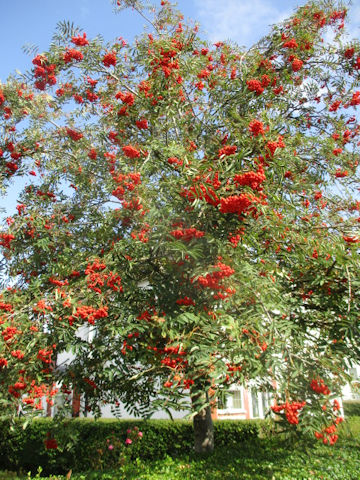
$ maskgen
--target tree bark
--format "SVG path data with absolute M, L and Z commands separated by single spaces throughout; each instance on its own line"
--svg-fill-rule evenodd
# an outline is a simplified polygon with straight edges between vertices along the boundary
M 212 419 L 211 414 L 211 408 L 212 407 L 208 406 L 195 415 L 193 419 L 194 433 L 194 445 L 196 453 L 211 453 L 214 449 L 214 431 Z

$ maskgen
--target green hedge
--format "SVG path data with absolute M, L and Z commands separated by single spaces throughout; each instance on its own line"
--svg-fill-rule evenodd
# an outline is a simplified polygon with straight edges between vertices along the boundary
M 71 469 L 78 472 L 91 470 L 106 469 L 110 466 L 116 452 L 108 449 L 109 443 L 118 444 L 122 449 L 127 435 L 127 430 L 137 426 L 143 434 L 143 439 L 129 448 L 129 453 L 133 458 L 148 459 L 154 460 L 163 458 L 168 455 L 173 457 L 193 452 L 193 428 L 191 423 L 186 421 L 152 420 L 147 421 L 133 420 L 100 419 L 96 420 L 82 418 L 65 420 L 56 426 L 51 418 L 41 418 L 35 419 L 23 430 L 19 424 L 16 429 L 10 429 L 10 421 L 6 418 L 0 418 L 0 470 L 36 471 L 40 464 L 45 474 L 56 473 L 63 473 Z M 215 441 L 217 447 L 232 447 L 246 440 L 250 440 L 257 437 L 264 422 L 260 420 L 238 421 L 224 421 L 214 421 Z M 58 449 L 46 450 L 44 441 L 50 431 L 58 441 Z
M 356 401 L 357 400 L 354 400 L 350 401 L 343 401 L 343 405 L 344 413 L 345 417 L 354 416 L 360 416 L 360 400 Z

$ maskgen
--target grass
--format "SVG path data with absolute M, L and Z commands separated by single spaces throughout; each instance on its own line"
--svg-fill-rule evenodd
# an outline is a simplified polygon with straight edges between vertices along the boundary
M 163 459 L 154 461 L 144 461 L 137 459 L 134 463 L 125 466 L 124 471 L 104 472 L 73 473 L 70 480 L 248 480 L 358 480 L 360 476 L 360 417 L 341 427 L 339 443 L 331 447 L 325 446 L 320 443 L 306 442 L 300 442 L 290 445 L 286 439 L 258 439 L 254 442 L 243 443 L 234 449 L 218 449 L 212 455 L 200 458 L 193 455 L 176 458 L 167 457 Z M 35 475 L 31 477 L 19 476 L 10 472 L 0 472 L 0 480 L 21 480 L 29 478 L 41 478 Z M 48 480 L 66 480 L 61 476 L 51 476 Z

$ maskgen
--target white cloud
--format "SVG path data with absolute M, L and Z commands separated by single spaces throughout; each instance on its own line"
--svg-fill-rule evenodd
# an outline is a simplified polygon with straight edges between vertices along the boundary
M 269 31 L 269 26 L 282 20 L 288 17 L 291 11 L 285 12 L 284 10 L 274 6 L 274 2 L 270 0 L 195 0 L 194 4 L 197 10 L 197 16 L 199 19 L 202 27 L 207 33 L 210 40 L 213 41 L 225 40 L 230 38 L 239 44 L 249 46 L 257 41 Z

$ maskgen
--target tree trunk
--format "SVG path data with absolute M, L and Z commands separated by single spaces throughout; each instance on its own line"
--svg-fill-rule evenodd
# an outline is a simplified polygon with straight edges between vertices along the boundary
M 212 419 L 211 414 L 211 408 L 212 407 L 208 406 L 195 415 L 193 419 L 194 433 L 194 444 L 196 453 L 211 453 L 214 449 L 214 431 Z

